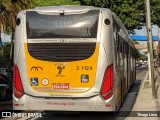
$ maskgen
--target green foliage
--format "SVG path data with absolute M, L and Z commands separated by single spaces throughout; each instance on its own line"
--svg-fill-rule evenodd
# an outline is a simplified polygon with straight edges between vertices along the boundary
M 137 41 L 133 41 L 134 44 L 141 44 Z
M 139 60 L 147 60 L 148 59 L 146 55 L 147 54 L 142 54 L 137 48 L 135 52 L 136 54 L 136 59 Z
M 79 1 L 67 0 L 46 0 L 48 1 L 44 0 L 33 0 L 32 2 L 34 7 L 38 7 L 47 6 L 51 6 L 64 5 L 78 5 L 81 3 Z
M 140 29 L 144 24 L 145 26 L 145 19 L 142 22 L 142 17 L 145 18 L 145 8 L 144 0 L 80 0 L 81 4 L 84 5 L 89 5 L 98 7 L 102 7 L 111 9 L 115 14 L 119 16 L 122 21 L 127 29 L 132 33 L 134 33 L 134 29 Z M 150 0 L 151 6 L 151 14 L 152 24 L 158 24 L 160 20 L 159 15 L 160 17 L 160 0 Z
M 108 8 L 110 9 L 118 15 L 123 22 L 127 29 L 131 31 L 129 32 L 134 32 L 132 31 L 140 26 L 139 20 L 140 16 L 140 12 L 139 7 L 144 2 L 139 1 L 141 0 L 136 1 L 138 0 L 81 0 L 81 4 L 92 5 L 92 6 Z
M 80 5 L 78 4 L 84 5 L 88 5 L 106 8 L 108 8 L 110 9 L 118 15 L 123 22 L 127 29 L 132 33 L 134 32 L 134 29 L 139 29 L 142 27 L 141 26 L 145 25 L 145 21 L 143 20 L 142 22 L 142 18 L 145 18 L 145 7 L 144 0 L 0 0 L 0 27 L 3 25 L 5 33 L 9 33 L 13 30 L 11 29 L 12 23 L 15 27 L 15 19 L 17 14 L 20 10 L 37 7 L 45 6 L 64 5 Z M 159 15 L 160 17 L 160 0 L 150 0 L 151 6 L 151 12 L 152 24 L 158 24 L 160 20 Z M 1 14 L 3 11 L 3 17 Z
M 137 61 L 140 57 L 140 53 L 141 54 L 137 48 L 135 51 Z
M 139 59 L 142 60 L 147 60 L 148 58 L 146 55 L 142 54 L 141 55 Z
M 68 0 L 0 0 L 0 34 L 2 29 L 1 29 L 3 26 L 3 32 L 12 35 L 11 43 L 13 43 L 13 39 L 16 23 L 16 19 L 18 12 L 24 9 L 27 9 L 42 6 L 62 5 L 70 5 L 68 4 L 76 5 L 80 3 L 78 1 Z M 1 34 L 0 35 L 0 44 L 1 54 L 0 65 L 6 66 L 6 67 L 11 64 L 7 64 L 6 64 L 5 60 L 8 63 L 8 59 L 10 55 L 11 54 L 6 53 L 6 50 L 3 50 L 7 47 L 10 52 L 10 48 L 13 47 L 13 44 L 10 47 L 6 46 L 2 47 L 2 43 Z
M 3 31 L 4 33 L 8 33 L 8 32 L 12 31 L 12 27 L 15 28 L 15 25 L 16 17 L 19 11 L 23 9 L 31 8 L 31 0 L 26 0 L 28 1 L 24 0 L 0 0 L 0 28 L 3 27 Z
M 8 43 L 4 43 L 6 44 L 3 46 L 4 53 L 3 51 L 4 55 L 4 59 L 2 56 L 2 54 L 0 54 L 0 67 L 4 67 L 10 69 L 11 65 L 10 56 L 10 45 L 12 44 Z M 0 53 L 1 53 L 1 52 L 0 51 Z
M 159 25 L 160 21 L 160 0 L 150 0 L 151 8 L 151 18 L 152 24 L 157 24 L 160 28 L 160 23 Z
M 145 53 L 143 55 L 137 48 L 135 52 L 136 54 L 136 59 L 139 60 L 147 60 L 147 57 Z M 137 41 L 133 41 L 134 44 L 141 44 Z
M 148 52 L 146 51 L 142 53 L 146 54 L 144 55 L 147 55 Z

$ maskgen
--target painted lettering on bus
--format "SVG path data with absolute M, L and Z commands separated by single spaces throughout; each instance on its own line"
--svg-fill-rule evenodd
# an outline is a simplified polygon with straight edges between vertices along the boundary
M 93 69 L 92 66 L 76 66 L 76 70 L 92 70 Z
M 51 105 L 60 106 L 72 106 L 76 104 L 72 102 L 47 102 L 47 105 Z

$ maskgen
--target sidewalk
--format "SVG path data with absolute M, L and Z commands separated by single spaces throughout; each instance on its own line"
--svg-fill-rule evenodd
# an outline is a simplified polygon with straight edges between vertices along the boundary
M 144 114 L 142 113 L 146 114 L 150 113 L 150 112 L 154 114 L 154 113 L 158 115 L 159 117 L 129 117 L 125 120 L 160 120 L 160 68 L 159 66 L 154 72 L 155 76 L 154 76 L 156 81 L 155 86 L 156 90 L 155 88 L 156 94 L 156 99 L 152 99 L 152 87 L 151 87 L 149 82 L 148 73 L 145 78 L 142 82 L 137 98 L 132 110 L 133 111 L 139 111 L 137 112 Z M 144 112 L 147 111 L 149 112 Z

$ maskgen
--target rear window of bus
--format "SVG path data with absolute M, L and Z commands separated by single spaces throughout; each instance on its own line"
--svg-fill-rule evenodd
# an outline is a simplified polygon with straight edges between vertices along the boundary
M 89 11 L 81 14 L 57 15 L 40 14 L 35 11 L 30 11 L 26 12 L 26 19 L 27 37 L 28 39 L 32 39 L 49 38 L 96 38 L 97 36 L 97 31 L 99 15 L 99 10 L 91 10 Z

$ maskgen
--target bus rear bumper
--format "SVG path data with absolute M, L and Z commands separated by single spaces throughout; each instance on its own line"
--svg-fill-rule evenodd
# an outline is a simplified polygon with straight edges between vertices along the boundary
M 43 98 L 33 97 L 25 94 L 19 99 L 17 99 L 13 94 L 13 109 L 16 110 L 45 110 L 62 111 L 115 111 L 115 107 L 113 98 L 112 96 L 109 100 L 105 101 L 99 96 L 98 95 L 90 98 L 71 99 L 67 98 L 68 99 L 62 98 L 51 98 L 47 99 Z

